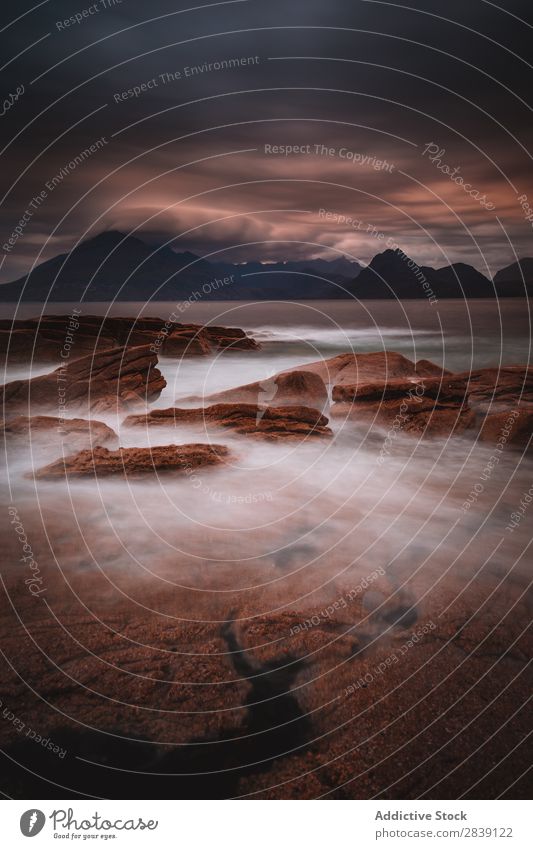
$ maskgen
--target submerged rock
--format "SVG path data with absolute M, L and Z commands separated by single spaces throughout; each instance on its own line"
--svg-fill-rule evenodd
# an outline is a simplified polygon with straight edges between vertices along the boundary
M 328 419 L 318 410 L 302 406 L 272 407 L 264 407 L 259 404 L 217 404 L 202 408 L 189 409 L 183 408 L 171 408 L 160 410 L 154 410 L 144 415 L 130 415 L 125 419 L 123 425 L 131 427 L 172 426 L 198 424 L 208 428 L 216 427 L 230 429 L 241 435 L 263 438 L 268 440 L 313 438 L 331 436 L 332 432 L 328 426 Z
M 117 436 L 113 430 L 103 422 L 78 418 L 68 419 L 62 419 L 50 416 L 19 416 L 4 422 L 0 425 L 2 437 L 13 440 L 45 443 L 49 444 L 55 437 L 69 451 L 80 450 L 117 442 Z
M 158 446 L 142 448 L 120 448 L 114 452 L 101 446 L 91 450 L 84 450 L 65 458 L 61 458 L 35 472 L 33 476 L 38 479 L 50 479 L 94 476 L 124 476 L 133 478 L 172 473 L 185 473 L 201 467 L 220 465 L 229 457 L 229 451 L 225 446 L 200 444 Z

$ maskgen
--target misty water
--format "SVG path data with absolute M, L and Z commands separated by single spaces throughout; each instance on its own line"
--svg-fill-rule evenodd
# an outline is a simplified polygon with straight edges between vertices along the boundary
M 533 461 L 508 447 L 489 476 L 482 477 L 495 446 L 477 443 L 474 436 L 420 440 L 398 434 L 384 463 L 377 462 L 386 432 L 353 421 L 331 420 L 335 438 L 302 443 L 268 443 L 198 426 L 126 429 L 114 416 L 97 416 L 117 431 L 121 447 L 206 441 L 229 446 L 231 462 L 220 468 L 144 481 L 106 480 L 34 481 L 28 474 L 61 455 L 62 445 L 52 436 L 46 445 L 32 441 L 31 450 L 9 448 L 7 456 L 8 497 L 28 527 L 35 550 L 49 573 L 75 586 L 91 609 L 125 597 L 178 620 L 226 620 L 235 607 L 251 616 L 283 610 L 310 612 L 357 584 L 380 565 L 413 606 L 423 607 L 426 594 L 444 585 L 462 587 L 472 580 L 497 579 L 509 572 L 519 587 L 529 580 L 524 552 L 529 535 L 527 515 L 512 533 L 506 530 L 512 511 L 533 482 Z M 414 360 L 426 358 L 451 370 L 529 361 L 530 316 L 525 301 L 509 301 L 366 303 L 339 302 L 277 303 L 210 303 L 193 305 L 183 313 L 182 322 L 209 323 L 245 328 L 262 344 L 261 350 L 178 360 L 159 358 L 168 385 L 152 408 L 193 404 L 185 400 L 269 377 L 279 371 L 345 352 L 397 351 Z M 113 315 L 156 315 L 166 320 L 175 304 L 113 304 Z M 40 365 L 9 368 L 5 380 L 44 373 L 52 369 Z M 108 306 L 85 304 L 84 314 L 104 314 Z M 68 315 L 73 305 L 53 304 L 46 311 Z M 36 316 L 40 311 L 29 303 L 16 317 Z M 93 576 L 105 577 L 97 582 L 98 598 L 90 599 Z M 476 495 L 467 511 L 461 508 L 478 483 Z

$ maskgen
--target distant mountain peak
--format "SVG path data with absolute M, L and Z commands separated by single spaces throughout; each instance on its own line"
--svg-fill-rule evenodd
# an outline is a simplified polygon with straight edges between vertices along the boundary
M 517 261 L 503 268 L 495 275 L 494 279 L 496 283 L 514 283 L 520 285 L 524 281 L 529 284 L 533 283 L 533 257 L 523 257 Z
M 135 236 L 130 235 L 117 230 L 105 230 L 85 240 L 78 245 L 78 248 L 99 247 L 104 247 L 111 248 L 127 241 L 145 244 L 142 240 Z
M 373 257 L 369 265 L 362 270 L 358 262 L 340 255 L 306 259 L 263 262 L 257 260 L 239 264 L 220 261 L 214 257 L 203 259 L 187 250 L 179 252 L 172 247 L 148 243 L 137 236 L 111 229 L 96 234 L 69 251 L 45 261 L 17 280 L 0 286 L 0 301 L 54 301 L 58 302 L 127 300 L 132 301 L 189 299 L 191 295 L 200 292 L 205 300 L 309 300 L 354 297 L 358 299 L 394 298 L 398 299 L 427 298 L 435 302 L 441 298 L 482 298 L 498 296 L 525 296 L 522 274 L 531 287 L 533 280 L 533 258 L 524 258 L 499 272 L 492 282 L 469 264 L 458 262 L 439 269 L 417 264 L 401 248 L 387 248 Z M 206 283 L 218 279 L 231 280 L 231 286 L 205 288 Z

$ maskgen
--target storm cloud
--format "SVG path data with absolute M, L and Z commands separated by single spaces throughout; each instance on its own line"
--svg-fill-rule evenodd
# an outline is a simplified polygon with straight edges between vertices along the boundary
M 533 200 L 528 42 L 531 38 L 530 7 L 526 2 L 509 2 L 504 10 L 493 3 L 428 0 L 403 4 L 373 0 L 316 1 L 244 0 L 206 4 L 101 0 L 91 5 L 82 1 L 19 6 L 1 34 L 7 64 L 3 69 L 2 281 L 13 279 L 42 261 L 105 229 L 119 229 L 198 253 L 236 261 L 345 254 L 365 263 L 392 237 L 420 263 L 470 262 L 487 274 L 531 252 L 531 227 L 519 198 Z

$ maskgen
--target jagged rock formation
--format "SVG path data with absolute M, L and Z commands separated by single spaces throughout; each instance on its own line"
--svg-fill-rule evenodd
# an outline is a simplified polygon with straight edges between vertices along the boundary
M 81 410 L 98 411 L 120 409 L 146 404 L 156 399 L 167 383 L 157 367 L 158 357 L 147 346 L 129 348 L 123 347 L 111 349 L 75 360 L 67 360 L 65 365 L 49 374 L 27 380 L 14 381 L 1 387 L 0 398 L 5 414 L 38 410 L 54 410 L 62 413 Z

